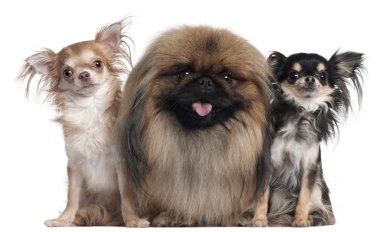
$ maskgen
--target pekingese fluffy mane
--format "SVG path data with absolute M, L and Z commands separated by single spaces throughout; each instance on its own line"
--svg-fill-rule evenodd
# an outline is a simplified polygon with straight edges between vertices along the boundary
M 271 92 L 268 86 L 269 69 L 264 58 L 259 51 L 242 38 L 226 30 L 203 27 L 185 27 L 169 30 L 152 43 L 143 57 L 130 74 L 125 87 L 118 119 L 120 153 L 125 159 L 125 166 L 137 199 L 137 210 L 140 215 L 152 219 L 152 226 L 182 226 L 186 225 L 215 226 L 243 224 L 243 213 L 255 211 L 257 200 L 263 195 L 268 179 L 267 163 L 269 158 L 268 119 L 268 110 Z

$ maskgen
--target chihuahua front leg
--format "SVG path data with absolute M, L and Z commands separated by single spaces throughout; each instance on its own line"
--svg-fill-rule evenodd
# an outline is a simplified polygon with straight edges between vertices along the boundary
M 80 173 L 73 168 L 69 161 L 67 169 L 68 175 L 68 198 L 66 208 L 58 218 L 54 219 L 47 220 L 44 222 L 46 226 L 50 227 L 54 227 L 73 226 L 74 219 L 79 207 L 80 197 L 81 192 L 82 180 Z
M 119 189 L 121 197 L 121 210 L 123 218 L 123 220 L 126 226 L 131 227 L 147 227 L 151 224 L 148 220 L 139 218 L 136 213 L 136 211 L 134 207 L 134 198 L 135 192 L 133 188 L 128 182 L 124 169 L 120 167 L 118 168 L 117 169 L 117 174 Z
M 306 169 L 305 172 L 302 177 L 302 181 L 298 200 L 296 208 L 294 222 L 293 220 L 292 226 L 299 227 L 304 227 L 311 226 L 312 222 L 309 216 L 309 212 L 310 200 L 312 190 L 310 185 L 309 184 L 308 172 Z

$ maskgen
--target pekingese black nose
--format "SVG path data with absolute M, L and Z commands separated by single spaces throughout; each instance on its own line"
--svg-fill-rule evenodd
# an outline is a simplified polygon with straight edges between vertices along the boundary
M 85 71 L 81 73 L 80 73 L 78 77 L 78 79 L 85 82 L 89 81 L 90 77 L 90 73 L 86 71 Z
M 215 85 L 212 79 L 208 77 L 201 77 L 198 81 L 198 83 L 201 89 L 208 90 L 214 89 Z

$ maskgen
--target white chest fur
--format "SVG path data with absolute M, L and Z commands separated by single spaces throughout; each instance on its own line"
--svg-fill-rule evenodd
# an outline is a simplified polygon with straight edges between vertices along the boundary
M 116 171 L 111 158 L 107 156 L 100 156 L 89 161 L 83 162 L 81 166 L 82 166 L 82 174 L 88 189 L 92 191 L 97 192 L 104 190 L 108 190 L 108 191 L 117 189 L 117 180 Z M 112 154 L 107 154 L 110 155 Z
M 65 104 L 62 110 L 62 115 L 61 119 L 65 132 L 65 137 L 66 147 L 69 147 L 74 154 L 69 154 L 67 155 L 83 156 L 88 159 L 103 153 L 109 153 L 111 140 L 112 124 L 108 121 L 113 119 L 109 117 L 111 116 L 105 117 L 104 112 L 109 108 L 112 103 L 113 99 L 104 95 L 100 88 L 94 96 L 85 97 L 81 97 L 65 94 L 65 98 L 64 100 Z
M 319 143 L 317 139 L 317 135 L 315 134 L 310 121 L 299 121 L 297 118 L 288 122 L 280 129 L 275 138 L 271 148 L 271 156 L 272 162 L 275 167 L 280 167 L 283 163 L 284 159 L 290 160 L 294 166 L 295 170 L 299 170 L 301 164 L 305 168 L 317 161 L 318 154 L 319 150 Z
M 63 125 L 65 136 L 66 153 L 70 161 L 76 168 L 81 170 L 81 173 L 89 189 L 97 191 L 104 189 L 113 189 L 117 187 L 115 170 L 113 165 L 115 157 L 112 140 L 113 135 L 112 130 L 114 116 L 109 114 L 104 114 L 111 105 L 114 99 L 106 94 L 100 88 L 94 96 L 80 97 L 76 95 L 65 94 L 64 99 L 65 104 L 62 110 L 62 115 L 59 120 Z

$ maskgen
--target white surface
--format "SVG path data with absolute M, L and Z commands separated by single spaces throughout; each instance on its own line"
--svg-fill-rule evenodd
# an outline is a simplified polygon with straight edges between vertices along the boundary
M 150 42 L 158 35 L 169 28 L 185 24 L 196 25 L 200 24 L 226 28 L 244 37 L 254 45 L 266 56 L 272 51 L 277 50 L 287 55 L 297 52 L 314 52 L 329 57 L 339 48 L 343 51 L 350 50 L 366 53 L 368 74 L 365 81 L 363 106 L 360 112 L 350 116 L 345 125 L 341 127 L 341 135 L 338 144 L 333 142 L 323 149 L 324 172 L 331 191 L 332 202 L 337 220 L 336 226 L 309 229 L 309 231 L 350 231 L 348 230 L 374 231 L 377 225 L 380 193 L 379 188 L 379 111 L 380 87 L 379 57 L 380 53 L 378 23 L 380 19 L 376 1 L 257 1 L 200 1 L 196 0 L 178 1 L 98 1 L 20 1 L 15 0 L 0 2 L 0 65 L 1 69 L 0 88 L 0 190 L 0 231 L 62 231 L 62 229 L 48 229 L 43 224 L 44 220 L 58 216 L 59 210 L 63 210 L 66 199 L 66 159 L 61 128 L 51 120 L 55 115 L 54 108 L 31 99 L 28 103 L 24 98 L 22 85 L 15 80 L 24 59 L 44 46 L 56 51 L 69 44 L 83 40 L 93 39 L 96 29 L 105 24 L 114 22 L 128 15 L 134 16 L 129 33 L 135 41 L 133 59 L 135 64 Z M 123 228 L 68 228 L 63 231 L 92 231 L 135 230 Z M 220 230 L 209 228 L 173 228 L 172 230 Z M 266 228 L 267 231 L 288 230 L 287 228 Z M 233 229 L 223 227 L 224 231 Z M 241 228 L 246 231 L 255 229 Z

